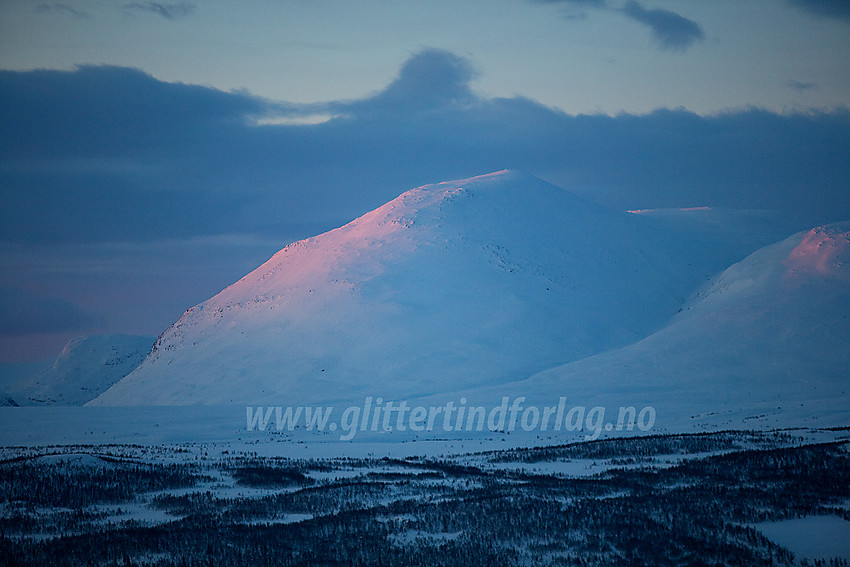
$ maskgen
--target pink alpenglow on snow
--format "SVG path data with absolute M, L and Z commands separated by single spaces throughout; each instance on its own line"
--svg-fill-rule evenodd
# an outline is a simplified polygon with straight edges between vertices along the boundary
M 657 408 L 659 427 L 749 427 L 761 423 L 780 426 L 818 417 L 820 424 L 836 424 L 845 417 L 850 379 L 848 255 L 848 222 L 799 233 L 741 256 L 738 235 L 747 233 L 747 219 L 771 220 L 745 212 L 663 210 L 642 216 L 604 209 L 532 176 L 507 171 L 416 188 L 338 229 L 290 245 L 242 279 L 186 313 L 160 337 L 141 366 L 94 400 L 91 405 L 131 405 L 244 404 L 254 406 L 349 405 L 371 397 L 436 406 L 444 396 L 495 405 L 507 395 L 538 405 L 562 398 L 577 406 Z M 684 236 L 683 227 L 698 227 L 707 240 Z M 712 237 L 740 221 L 733 238 Z
M 650 225 L 652 221 L 601 207 L 537 178 L 514 171 L 503 171 L 473 178 L 418 187 L 338 229 L 288 245 L 260 267 L 209 300 L 188 310 L 157 342 L 144 364 L 98 399 L 95 404 L 134 404 L 305 403 L 330 397 L 349 400 L 375 394 L 389 398 L 427 395 L 452 389 L 514 381 L 544 369 L 638 340 L 671 318 L 692 289 L 720 267 L 692 261 L 703 255 Z
M 804 236 L 802 240 L 790 253 L 785 263 L 787 267 L 789 276 L 796 273 L 804 273 L 808 271 L 813 271 L 823 275 L 838 275 L 842 273 L 846 274 L 846 268 L 850 263 L 850 222 L 843 222 L 812 229 Z

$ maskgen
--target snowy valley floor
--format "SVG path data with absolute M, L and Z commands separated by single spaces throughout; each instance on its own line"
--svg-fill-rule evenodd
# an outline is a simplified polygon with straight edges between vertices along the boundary
M 162 411 L 155 426 L 133 440 L 109 435 L 110 427 L 131 434 L 135 410 L 115 408 L 86 424 L 79 409 L 51 408 L 52 423 L 32 419 L 34 412 L 12 407 L 2 411 L 4 425 L 0 461 L 0 565 L 616 565 L 764 565 L 849 564 L 850 525 L 850 427 L 664 434 L 584 440 L 484 432 L 454 439 L 383 439 L 376 435 L 345 443 L 271 431 L 234 433 L 225 409 L 218 430 L 178 420 L 180 410 Z

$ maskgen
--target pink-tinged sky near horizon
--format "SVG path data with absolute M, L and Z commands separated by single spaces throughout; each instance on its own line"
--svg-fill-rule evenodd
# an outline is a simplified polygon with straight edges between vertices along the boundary
M 7 0 L 0 4 L 0 363 L 49 359 L 74 335 L 111 332 L 158 335 L 187 308 L 206 299 L 263 262 L 287 243 L 335 228 L 418 185 L 517 168 L 616 209 L 716 207 L 777 210 L 799 228 L 850 218 L 850 3 L 833 0 L 641 0 L 506 0 L 362 1 L 148 2 L 77 0 L 58 2 Z

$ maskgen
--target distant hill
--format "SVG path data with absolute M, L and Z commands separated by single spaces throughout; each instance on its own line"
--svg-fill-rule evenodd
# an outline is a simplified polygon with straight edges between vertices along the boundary
M 2 389 L 7 391 L 0 398 L 0 405 L 82 405 L 96 397 L 139 365 L 149 352 L 154 338 L 130 335 L 111 334 L 86 336 L 73 339 L 67 343 L 63 350 L 52 363 L 40 363 L 24 365 L 6 365 Z

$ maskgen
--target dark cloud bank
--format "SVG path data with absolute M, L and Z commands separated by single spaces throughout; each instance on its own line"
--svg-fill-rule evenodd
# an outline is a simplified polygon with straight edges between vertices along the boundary
M 810 13 L 816 15 L 829 18 L 833 18 L 850 22 L 850 3 L 846 0 L 788 0 L 791 5 Z
M 0 125 L 5 137 L 0 153 L 0 239 L 7 242 L 53 242 L 162 239 L 237 232 L 289 237 L 329 229 L 396 196 L 401 190 L 421 184 L 508 168 L 523 169 L 615 208 L 709 205 L 777 209 L 823 221 L 850 218 L 850 164 L 850 114 L 846 111 L 782 115 L 752 108 L 704 118 L 684 110 L 660 110 L 647 115 L 571 116 L 524 98 L 482 99 L 468 89 L 474 72 L 466 61 L 444 51 L 428 50 L 411 58 L 388 88 L 365 100 L 292 107 L 203 87 L 161 82 L 137 70 L 112 67 L 84 67 L 74 71 L 0 72 Z M 255 118 L 271 114 L 293 117 L 320 112 L 337 116 L 319 125 L 256 125 Z
M 91 316 L 70 302 L 55 298 L 41 296 L 21 289 L 0 287 L 0 338 L 4 335 L 38 334 L 45 333 L 77 332 L 97 322 L 92 320 Z

